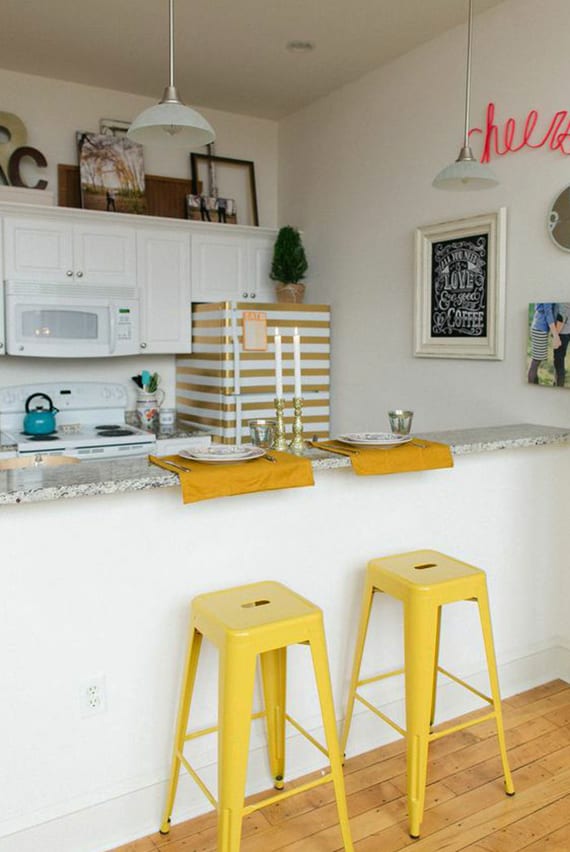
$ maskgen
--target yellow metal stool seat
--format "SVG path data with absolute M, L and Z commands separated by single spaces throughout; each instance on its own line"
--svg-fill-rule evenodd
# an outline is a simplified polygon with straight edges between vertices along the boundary
M 341 748 L 345 751 L 356 699 L 403 735 L 407 741 L 407 789 L 409 832 L 412 837 L 419 837 L 424 808 L 429 743 L 446 735 L 490 719 L 495 718 L 506 792 L 513 796 L 514 788 L 507 758 L 485 571 L 435 551 L 422 550 L 369 561 Z M 476 602 L 478 606 L 486 655 L 491 696 L 485 695 L 438 665 L 442 605 L 463 600 Z M 360 670 L 373 599 L 376 592 L 383 592 L 402 601 L 404 616 L 404 668 L 360 680 Z M 438 672 L 445 675 L 466 688 L 491 705 L 492 711 L 477 718 L 436 732 L 432 731 L 434 716 Z M 405 674 L 406 730 L 400 727 L 358 693 L 358 687 L 400 674 Z
M 218 852 L 239 852 L 242 821 L 245 815 L 295 794 L 332 780 L 334 786 L 340 827 L 345 850 L 352 851 L 341 758 L 337 735 L 322 615 L 319 608 L 280 583 L 266 581 L 202 595 L 192 601 L 189 639 L 181 692 L 170 780 L 161 833 L 168 834 L 181 764 L 186 769 L 218 812 Z M 314 780 L 247 806 L 244 802 L 251 719 L 264 717 L 266 721 L 270 765 L 276 788 L 282 791 L 285 765 L 285 721 L 289 722 L 327 756 L 330 763 L 330 772 Z M 286 681 L 287 645 L 304 644 L 310 648 L 327 746 L 323 747 L 286 713 Z M 188 734 L 187 727 L 201 645 L 204 636 L 219 649 L 218 726 Z M 183 755 L 185 742 L 218 730 L 218 801 Z M 252 708 L 257 655 L 260 659 L 265 710 L 252 716 Z

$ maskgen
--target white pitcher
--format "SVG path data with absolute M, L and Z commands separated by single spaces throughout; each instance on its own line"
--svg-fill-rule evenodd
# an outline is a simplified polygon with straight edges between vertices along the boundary
M 165 396 L 164 391 L 159 388 L 154 392 L 150 393 L 140 389 L 137 391 L 136 402 L 136 412 L 140 428 L 149 431 L 158 431 L 159 411 L 160 407 L 164 401 Z

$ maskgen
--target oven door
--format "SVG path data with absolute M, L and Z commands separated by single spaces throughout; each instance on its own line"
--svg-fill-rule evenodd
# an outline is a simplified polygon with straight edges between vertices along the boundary
M 8 289 L 6 300 L 6 332 L 7 354 L 19 356 L 71 358 L 104 357 L 138 353 L 138 319 L 137 302 L 133 300 L 120 301 L 101 298 L 89 298 L 87 292 L 78 297 L 23 295 L 12 292 Z

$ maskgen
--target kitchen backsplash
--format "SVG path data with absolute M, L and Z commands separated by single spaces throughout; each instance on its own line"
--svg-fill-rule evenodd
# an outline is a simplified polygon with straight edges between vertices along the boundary
M 164 405 L 168 407 L 175 407 L 175 355 L 155 355 L 146 357 L 142 356 L 77 359 L 60 359 L 13 357 L 7 356 L 0 357 L 0 387 L 38 382 L 61 381 L 100 381 L 125 383 L 129 396 L 128 410 L 134 409 L 136 387 L 130 378 L 145 369 L 159 374 L 161 378 L 161 387 L 166 394 Z

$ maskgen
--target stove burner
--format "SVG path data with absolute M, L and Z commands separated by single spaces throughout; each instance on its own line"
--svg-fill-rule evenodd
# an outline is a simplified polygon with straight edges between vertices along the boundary
M 98 429 L 98 435 L 102 437 L 113 437 L 132 436 L 134 433 L 129 429 L 117 427 L 113 427 L 112 429 Z
M 59 436 L 57 434 L 41 435 L 31 435 L 28 433 L 22 432 L 24 433 L 20 433 L 25 436 L 28 441 L 50 441 L 59 440 Z
M 99 425 L 95 426 L 96 431 L 105 430 L 116 430 L 124 428 L 124 426 L 117 424 L 113 424 L 111 425 Z

